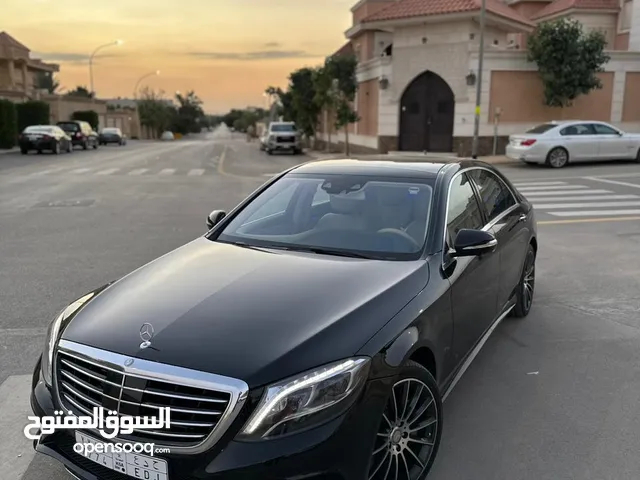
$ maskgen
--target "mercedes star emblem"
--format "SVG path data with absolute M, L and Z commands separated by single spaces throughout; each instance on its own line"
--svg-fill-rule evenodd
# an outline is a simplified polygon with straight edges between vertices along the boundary
M 134 362 L 134 360 L 132 358 L 130 358 L 128 359 L 124 362 L 125 367 L 126 366 L 131 366 Z
M 154 330 L 153 326 L 149 323 L 144 323 L 140 329 L 140 338 L 144 341 L 140 344 L 140 348 L 143 349 L 147 348 L 151 345 L 151 341 L 154 335 Z

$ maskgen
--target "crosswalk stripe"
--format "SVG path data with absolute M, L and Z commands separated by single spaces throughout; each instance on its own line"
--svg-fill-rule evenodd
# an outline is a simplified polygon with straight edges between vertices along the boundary
M 188 175 L 190 176 L 194 176 L 203 175 L 205 171 L 204 169 L 193 169 L 189 171 Z
M 537 191 L 556 190 L 576 190 L 588 188 L 581 185 L 555 185 L 553 186 L 547 186 L 527 187 L 519 188 L 520 191 L 525 192 Z
M 98 175 L 110 175 L 120 170 L 119 168 L 110 168 L 112 169 L 108 169 L 101 171 L 97 172 Z
M 564 203 L 542 204 L 534 204 L 535 207 L 539 209 L 553 209 L 576 208 L 596 208 L 619 207 L 633 207 L 640 206 L 640 201 L 622 201 L 620 202 L 597 202 L 575 203 Z
M 604 194 L 602 195 L 583 195 L 577 196 L 555 197 L 546 197 L 540 198 L 535 200 L 543 202 L 569 202 L 573 201 L 612 200 L 627 200 L 639 198 L 637 195 L 608 195 Z M 536 201 L 532 202 L 534 206 L 538 206 L 537 205 Z
M 142 169 L 135 169 L 129 172 L 128 174 L 131 175 L 141 175 L 148 171 L 148 169 L 144 168 Z
M 562 217 L 582 217 L 591 216 L 596 217 L 600 216 L 604 217 L 609 216 L 640 215 L 640 209 L 636 209 L 632 210 L 601 210 L 579 211 L 548 212 L 549 215 L 557 216 Z
M 527 197 L 542 196 L 565 195 L 573 195 L 590 194 L 613 193 L 609 190 L 589 189 L 585 189 L 578 191 L 574 190 L 562 191 L 528 192 L 522 192 Z
M 75 174 L 81 174 L 89 172 L 92 169 L 88 168 L 78 168 L 80 169 L 75 169 L 70 172 L 70 173 Z
M 164 169 L 159 172 L 159 175 L 172 175 L 175 171 L 175 169 Z
M 23 430 L 28 422 L 26 417 L 32 414 L 30 409 L 31 375 L 9 376 L 0 386 L 0 432 L 7 432 L 0 442 L 0 465 L 2 469 L 2 478 L 11 479 L 20 479 L 26 471 L 35 454 L 31 441 L 23 435 Z
M 566 185 L 566 182 L 558 181 L 545 182 L 547 181 L 543 182 L 517 182 L 513 184 L 516 188 L 532 187 L 537 186 L 543 186 L 562 185 Z
M 64 168 L 52 168 L 54 169 L 49 169 L 32 173 L 31 175 L 35 176 L 46 175 L 52 173 L 58 172 L 62 170 L 64 170 Z

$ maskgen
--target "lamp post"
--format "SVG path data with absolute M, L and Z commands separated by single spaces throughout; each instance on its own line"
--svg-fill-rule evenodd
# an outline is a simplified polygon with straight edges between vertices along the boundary
M 95 97 L 94 92 L 93 66 L 93 60 L 95 56 L 98 52 L 104 48 L 111 46 L 117 46 L 122 45 L 123 41 L 121 40 L 118 40 L 102 45 L 96 48 L 91 55 L 89 59 L 90 81 L 90 86 L 92 97 Z
M 134 100 L 138 98 L 137 97 L 138 88 L 141 82 L 147 78 L 148 78 L 152 76 L 159 76 L 160 74 L 160 70 L 156 70 L 156 71 L 146 74 L 139 78 L 135 85 L 133 94 Z
M 477 159 L 478 153 L 480 118 L 481 92 L 482 90 L 483 66 L 484 48 L 484 39 L 486 15 L 486 0 L 482 0 L 481 5 L 480 20 L 479 56 L 476 89 L 476 100 L 474 124 L 474 131 L 472 143 L 472 158 Z

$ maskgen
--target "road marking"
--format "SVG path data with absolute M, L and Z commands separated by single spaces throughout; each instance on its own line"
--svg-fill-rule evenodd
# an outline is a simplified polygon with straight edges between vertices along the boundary
M 599 216 L 612 215 L 616 216 L 633 215 L 640 215 L 640 209 L 636 209 L 632 210 L 601 210 L 579 211 L 552 212 L 548 212 L 549 215 L 565 217 L 576 216 Z
M 45 175 L 63 170 L 65 168 L 52 168 L 54 169 L 49 169 L 32 173 L 31 175 L 36 176 Z
M 545 197 L 534 200 L 548 202 L 554 202 L 561 201 L 559 202 L 577 201 L 600 200 L 628 200 L 633 199 L 640 198 L 638 195 L 634 195 L 630 194 L 626 195 L 581 195 L 577 196 L 557 197 Z M 534 201 L 534 206 L 537 206 Z
M 131 171 L 130 171 L 128 175 L 141 175 L 148 171 L 148 169 L 144 168 L 140 169 L 135 169 Z
M 539 191 L 562 190 L 577 190 L 589 188 L 581 185 L 555 185 L 553 186 L 549 186 L 527 187 L 519 188 L 517 189 L 523 192 L 535 191 Z
M 526 187 L 542 186 L 561 185 L 566 185 L 566 182 L 556 181 L 551 181 L 547 182 L 541 181 L 543 182 L 514 182 L 514 186 L 517 188 Z
M 175 169 L 164 169 L 159 172 L 159 175 L 173 175 L 175 171 Z
M 193 169 L 189 171 L 188 175 L 191 176 L 196 176 L 203 175 L 205 171 L 205 169 Z
M 621 201 L 623 202 L 597 202 L 575 203 L 569 203 L 533 204 L 535 208 L 540 209 L 553 209 L 576 208 L 596 208 L 619 207 L 635 207 L 640 206 L 640 201 L 633 201 L 627 202 Z
M 516 174 L 511 180 L 513 182 L 520 182 L 543 181 L 552 178 L 555 180 L 585 180 L 591 178 L 623 178 L 640 177 L 640 173 L 624 173 L 622 174 L 616 174 L 598 175 L 590 177 L 584 175 L 568 176 L 563 176 L 543 177 L 535 177 L 531 178 L 527 177 L 523 178 L 519 178 Z
M 561 220 L 539 221 L 536 223 L 539 225 L 558 225 L 569 224 L 592 223 L 619 222 L 637 221 L 640 220 L 640 215 L 635 217 L 611 217 L 584 219 Z
M 112 169 L 108 169 L 97 172 L 97 175 L 110 175 L 120 170 L 119 168 L 110 168 Z
M 578 191 L 574 190 L 564 191 L 556 191 L 548 192 L 550 191 L 540 192 L 522 192 L 526 197 L 541 196 L 564 195 L 572 195 L 591 194 L 610 193 L 614 193 L 609 190 L 587 189 Z
M 217 171 L 219 175 L 234 178 L 244 179 L 249 178 L 231 173 L 225 171 L 224 167 L 224 163 L 226 158 L 226 154 L 228 146 L 224 144 L 223 150 L 219 158 L 217 167 Z
M 640 188 L 640 184 L 635 184 L 631 183 L 612 180 L 604 179 L 593 177 L 585 177 L 585 179 L 593 181 L 606 183 L 623 186 L 634 188 Z
M 81 168 L 73 170 L 69 173 L 76 174 L 81 174 L 89 172 L 92 169 L 88 168 Z
M 2 472 L 2 478 L 13 479 L 20 479 L 26 471 L 35 454 L 31 441 L 24 436 L 23 431 L 28 422 L 26 417 L 32 414 L 30 409 L 31 375 L 9 376 L 0 386 L 0 432 L 7 432 L 0 443 L 0 468 Z

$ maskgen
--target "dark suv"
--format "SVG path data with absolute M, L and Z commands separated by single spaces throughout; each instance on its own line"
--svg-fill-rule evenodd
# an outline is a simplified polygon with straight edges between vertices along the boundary
M 61 128 L 71 137 L 73 146 L 80 146 L 86 151 L 90 146 L 97 150 L 99 143 L 99 138 L 97 133 L 93 129 L 89 123 L 84 121 L 77 121 L 73 120 L 71 121 L 66 121 L 58 122 L 57 125 Z

